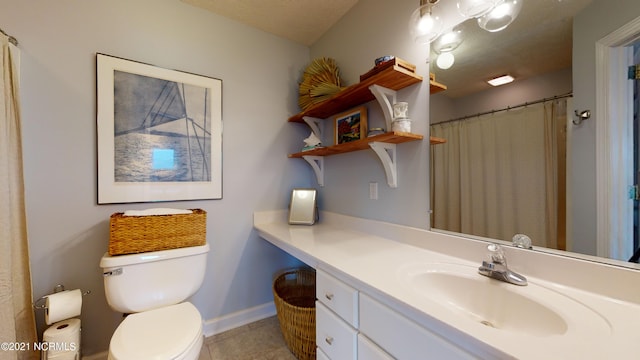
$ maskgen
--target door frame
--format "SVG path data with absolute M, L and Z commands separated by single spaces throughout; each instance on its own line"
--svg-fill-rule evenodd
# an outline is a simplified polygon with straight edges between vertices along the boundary
M 633 145 L 632 124 L 628 120 L 633 113 L 633 95 L 630 83 L 627 79 L 627 67 L 631 64 L 632 50 L 626 47 L 640 38 L 640 16 L 596 42 L 596 121 L 596 143 L 596 153 L 597 255 L 626 261 L 634 252 L 627 239 L 632 239 L 633 223 L 633 203 L 628 196 L 629 186 L 633 185 L 633 155 L 631 150 Z

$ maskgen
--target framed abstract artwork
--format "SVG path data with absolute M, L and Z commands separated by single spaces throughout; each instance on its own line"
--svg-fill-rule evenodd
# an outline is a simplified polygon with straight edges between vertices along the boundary
M 334 144 L 341 144 L 365 138 L 367 135 L 367 111 L 366 107 L 362 106 L 339 114 L 333 117 L 334 125 Z
M 98 204 L 189 200 L 222 199 L 222 80 L 159 67 L 103 54 L 97 54 L 97 106 Z

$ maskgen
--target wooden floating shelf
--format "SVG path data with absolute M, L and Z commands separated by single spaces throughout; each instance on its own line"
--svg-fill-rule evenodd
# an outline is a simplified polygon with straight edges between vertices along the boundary
M 422 140 L 424 137 L 418 134 L 399 132 L 388 132 L 386 133 L 346 143 L 324 147 L 317 148 L 312 150 L 295 153 L 289 155 L 289 158 L 301 158 L 304 156 L 327 156 L 350 152 L 370 149 L 369 143 L 374 142 L 381 142 L 395 144 L 403 143 L 405 142 Z
M 394 65 L 385 69 L 374 75 L 358 83 L 348 87 L 322 103 L 317 104 L 304 111 L 293 116 L 288 119 L 289 122 L 303 122 L 303 116 L 307 116 L 324 119 L 341 112 L 375 99 L 375 97 L 369 89 L 370 86 L 375 84 L 387 88 L 394 90 L 398 90 L 423 81 L 422 77 L 398 65 Z
M 434 94 L 442 91 L 447 90 L 447 86 L 436 81 L 435 80 L 435 76 L 434 72 L 429 74 L 430 88 L 430 94 Z
M 293 116 L 288 119 L 289 122 L 303 122 L 303 116 L 307 116 L 324 119 L 336 114 L 372 100 L 375 98 L 369 89 L 370 86 L 376 84 L 394 90 L 399 90 L 419 82 L 423 80 L 422 76 L 416 74 L 398 65 L 393 65 L 369 77 L 358 83 L 348 87 L 324 102 L 315 105 L 304 111 Z M 447 86 L 430 79 L 430 93 L 433 94 L 446 90 Z
M 288 122 L 305 122 L 311 127 L 313 132 L 320 137 L 319 123 L 333 115 L 370 101 L 377 99 L 381 106 L 385 117 L 387 128 L 391 128 L 391 107 L 396 101 L 396 91 L 423 81 L 423 77 L 414 73 L 415 66 L 395 58 L 394 62 L 375 68 L 362 76 L 359 83 L 346 88 L 325 101 L 312 106 L 306 110 L 289 118 Z M 405 142 L 423 140 L 423 135 L 401 132 L 389 132 L 355 141 L 289 154 L 289 158 L 301 158 L 308 162 L 315 174 L 319 185 L 324 187 L 324 174 L 325 170 L 324 157 L 339 154 L 369 149 L 374 151 L 382 163 L 386 176 L 388 185 L 392 188 L 398 187 L 397 158 L 396 145 Z M 435 82 L 434 74 L 429 74 L 430 94 L 446 90 L 446 86 Z M 430 144 L 440 144 L 446 142 L 445 139 L 430 137 Z
M 447 89 L 447 86 L 443 84 L 439 83 L 434 80 L 430 80 L 430 94 L 435 94 L 439 92 L 444 91 Z
M 433 145 L 441 144 L 446 143 L 446 139 L 442 138 L 436 137 L 431 136 L 430 139 L 430 144 Z

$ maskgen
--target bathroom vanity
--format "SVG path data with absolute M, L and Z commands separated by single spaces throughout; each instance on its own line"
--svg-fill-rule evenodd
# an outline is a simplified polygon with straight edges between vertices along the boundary
M 510 268 L 527 277 L 528 286 L 518 286 L 479 275 L 477 269 L 487 255 L 487 243 L 431 231 L 325 212 L 321 213 L 320 222 L 312 226 L 288 225 L 286 210 L 254 213 L 254 226 L 261 237 L 317 270 L 316 337 L 319 359 L 550 359 L 629 359 L 637 356 L 637 346 L 640 342 L 640 271 L 591 261 L 507 246 L 503 247 Z

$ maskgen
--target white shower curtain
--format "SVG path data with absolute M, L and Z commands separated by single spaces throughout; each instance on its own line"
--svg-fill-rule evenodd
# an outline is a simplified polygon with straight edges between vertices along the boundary
M 545 213 L 546 221 L 546 242 L 539 245 L 551 248 L 563 250 L 567 250 L 566 243 L 566 179 L 567 115 L 567 98 L 544 102 L 544 135 L 545 179 L 546 209 Z
M 528 235 L 536 246 L 548 246 L 556 243 L 557 214 L 555 174 L 550 174 L 557 165 L 548 163 L 557 157 L 553 137 L 556 133 L 554 124 L 563 120 L 550 116 L 545 116 L 545 106 L 541 103 L 463 120 L 431 125 L 431 135 L 446 139 L 446 143 L 432 146 L 431 176 L 432 228 L 510 241 L 514 234 L 521 233 Z M 546 111 L 551 112 L 551 106 Z
M 32 349 L 37 339 L 32 301 L 32 294 L 25 211 L 20 119 L 18 75 L 19 51 L 17 47 L 9 43 L 7 35 L 0 34 L 0 44 L 2 51 L 0 58 L 0 66 L 2 70 L 0 77 L 0 343 L 9 343 L 21 345 L 23 351 L 0 348 L 0 359 L 37 359 L 39 354 Z

